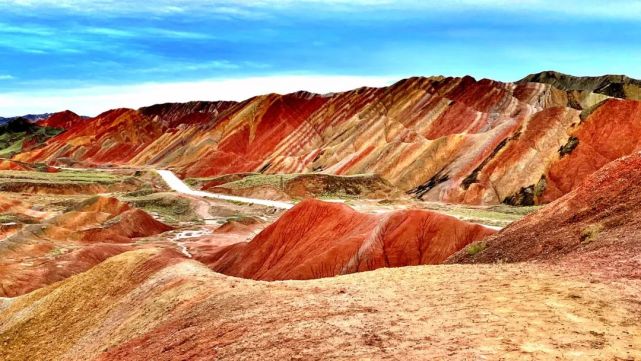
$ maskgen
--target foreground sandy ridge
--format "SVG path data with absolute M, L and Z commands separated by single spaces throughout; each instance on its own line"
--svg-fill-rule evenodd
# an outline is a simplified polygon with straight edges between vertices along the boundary
M 410 267 L 380 270 L 341 277 L 301 282 L 259 282 L 218 275 L 196 262 L 177 258 L 175 254 L 153 250 L 144 250 L 124 253 L 70 279 L 5 303 L 0 318 L 0 358 L 10 360 L 90 359 L 113 360 L 168 360 L 245 359 L 249 357 L 267 359 L 435 359 L 504 358 L 624 359 L 641 357 L 641 334 L 639 304 L 631 301 L 641 288 L 638 284 L 603 283 L 556 268 L 531 264 L 470 266 L 464 265 Z

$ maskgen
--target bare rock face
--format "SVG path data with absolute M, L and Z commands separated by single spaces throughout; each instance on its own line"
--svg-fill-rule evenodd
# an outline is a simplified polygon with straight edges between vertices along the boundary
M 215 271 L 233 276 L 263 280 L 312 279 L 372 270 L 379 268 L 441 263 L 450 255 L 474 241 L 496 232 L 480 225 L 467 223 L 448 216 L 421 210 L 411 210 L 397 211 L 385 214 L 367 214 L 358 212 L 345 205 L 306 199 L 282 215 L 276 222 L 269 226 L 248 243 L 240 243 L 226 247 L 206 260 L 208 264 Z
M 611 99 L 603 102 L 592 109 L 579 126 L 571 134 L 569 141 L 559 151 L 561 155 L 561 159 L 553 164 L 548 170 L 546 176 L 547 186 L 543 194 L 543 201 L 547 202 L 558 198 L 574 189 L 579 185 L 590 175 L 608 163 L 620 157 L 635 153 L 641 149 L 641 102 L 625 100 Z
M 637 86 L 634 80 L 612 77 L 595 79 L 569 80 L 562 76 L 540 75 L 515 83 L 504 83 L 486 79 L 439 77 L 406 79 L 386 88 L 362 88 L 346 92 L 324 95 L 301 92 L 283 95 L 273 94 L 258 96 L 242 102 L 193 102 L 181 104 L 162 104 L 136 110 L 116 109 L 76 124 L 41 147 L 15 156 L 16 161 L 98 165 L 112 164 L 149 165 L 161 168 L 171 167 L 184 177 L 208 177 L 229 174 L 257 172 L 267 174 L 317 173 L 336 175 L 376 174 L 400 190 L 421 199 L 474 204 L 538 204 L 552 201 L 574 188 L 559 172 L 581 155 L 590 141 L 608 134 L 604 119 L 614 118 L 611 123 L 632 129 L 639 116 L 631 109 L 637 106 L 634 100 L 609 100 L 611 93 L 600 90 L 621 80 L 626 88 Z M 636 149 L 629 140 L 621 140 L 630 144 L 622 149 L 613 143 L 602 143 L 615 149 L 618 157 Z M 590 169 L 580 161 L 572 167 L 581 168 L 581 178 L 606 163 L 599 160 Z M 624 97 L 635 100 L 632 89 Z
M 575 268 L 589 267 L 595 270 L 614 274 L 620 277 L 641 279 L 641 272 L 636 259 L 641 252 L 641 173 L 641 153 L 636 153 L 609 163 L 598 171 L 588 177 L 574 190 L 540 210 L 509 226 L 500 232 L 478 243 L 475 248 L 478 252 L 461 251 L 449 258 L 448 263 L 469 263 L 514 262 L 537 260 L 551 260 L 556 262 L 560 259 L 573 263 Z

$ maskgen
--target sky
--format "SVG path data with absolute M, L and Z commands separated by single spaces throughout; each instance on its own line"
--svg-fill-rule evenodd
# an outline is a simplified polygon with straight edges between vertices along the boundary
M 136 107 L 170 101 L 209 100 L 240 100 L 263 93 L 308 90 L 322 93 L 345 90 L 362 86 L 385 86 L 405 77 L 437 75 L 485 77 L 503 81 L 514 81 L 534 72 L 553 70 L 579 75 L 624 74 L 641 79 L 641 0 L 554 0 L 453 0 L 396 0 L 207 0 L 181 1 L 159 0 L 128 1 L 106 0 L 0 0 L 0 116 L 60 111 L 66 109 L 92 116 L 111 108 Z

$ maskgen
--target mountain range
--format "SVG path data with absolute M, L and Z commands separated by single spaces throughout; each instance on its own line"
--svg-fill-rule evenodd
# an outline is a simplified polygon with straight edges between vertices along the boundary
M 580 77 L 545 71 L 512 83 L 468 77 L 413 77 L 382 88 L 362 88 L 324 95 L 305 92 L 260 95 L 241 102 L 220 101 L 158 104 L 138 109 L 112 109 L 88 120 L 68 110 L 36 121 L 17 117 L 0 128 L 0 360 L 42 360 L 386 359 L 641 359 L 641 303 L 637 300 L 641 290 L 641 105 L 638 81 L 624 76 Z
M 28 120 L 32 122 L 37 122 L 37 121 L 46 119 L 52 115 L 54 113 L 45 113 L 43 114 L 29 114 L 20 116 L 4 117 L 0 117 L 0 124 L 3 124 L 15 119 L 19 118 L 23 118 Z
M 527 205 L 547 203 L 571 191 L 586 177 L 608 162 L 632 152 L 639 147 L 638 131 L 641 127 L 641 103 L 637 100 L 640 81 L 622 76 L 574 77 L 554 72 L 532 74 L 513 84 L 484 79 L 444 77 L 408 78 L 384 88 L 361 88 L 350 91 L 323 95 L 305 92 L 260 95 L 241 102 L 220 101 L 160 104 L 139 109 L 113 109 L 85 121 L 70 111 L 54 115 L 42 125 L 62 126 L 66 131 L 48 140 L 44 146 L 27 150 L 14 157 L 18 161 L 86 166 L 117 165 L 125 164 L 173 169 L 182 177 L 207 177 L 233 173 L 256 172 L 268 174 L 293 173 L 323 173 L 339 175 L 376 173 L 403 191 L 419 199 L 472 204 L 499 204 Z

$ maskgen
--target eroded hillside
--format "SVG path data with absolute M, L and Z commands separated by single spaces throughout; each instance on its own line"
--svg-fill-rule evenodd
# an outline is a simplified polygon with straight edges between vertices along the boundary
M 477 204 L 506 203 L 524 205 L 547 203 L 574 189 L 581 180 L 607 162 L 639 148 L 635 130 L 639 122 L 639 102 L 629 99 L 607 100 L 611 97 L 634 98 L 631 94 L 598 93 L 589 83 L 579 91 L 556 82 L 544 83 L 549 78 L 532 76 L 532 82 L 504 83 L 486 79 L 433 77 L 406 79 L 385 88 L 362 88 L 347 92 L 322 95 L 301 92 L 283 95 L 271 94 L 255 97 L 242 102 L 196 102 L 180 104 L 163 104 L 137 110 L 125 109 L 112 110 L 85 121 L 55 121 L 70 126 L 66 132 L 50 139 L 44 147 L 17 155 L 15 160 L 81 166 L 112 165 L 149 166 L 174 169 L 183 177 L 209 177 L 235 173 L 259 172 L 269 174 L 284 174 L 317 172 L 339 175 L 376 174 L 400 189 L 424 200 Z M 595 163 L 590 160 L 596 153 L 600 157 Z M 600 83 L 616 80 L 605 78 Z

